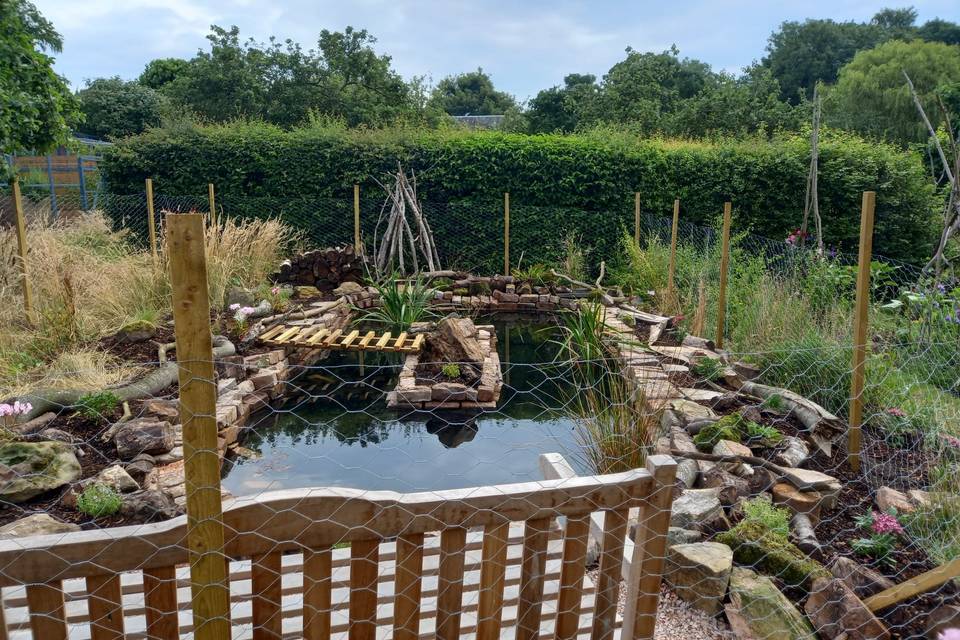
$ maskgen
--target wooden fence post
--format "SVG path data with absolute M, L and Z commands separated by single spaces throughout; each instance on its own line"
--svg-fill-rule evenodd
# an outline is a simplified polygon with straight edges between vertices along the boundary
M 509 192 L 505 192 L 504 195 L 504 276 L 510 276 L 510 203 Z
M 217 640 L 230 637 L 230 598 L 224 542 L 220 485 L 220 462 L 217 446 L 216 405 L 217 387 L 215 382 L 204 244 L 204 222 L 201 214 L 169 214 L 166 219 L 167 237 L 173 295 L 173 305 L 179 378 L 180 416 L 183 427 L 183 438 L 188 525 L 187 538 L 190 553 L 192 602 L 195 637 L 201 640 Z
M 210 224 L 215 227 L 217 223 L 217 216 L 215 198 L 215 191 L 213 183 L 208 183 L 208 193 L 210 216 Z
M 639 247 L 640 243 L 640 220 L 641 216 L 640 199 L 640 193 L 636 191 L 635 196 L 634 219 L 635 224 L 634 227 L 634 238 L 636 246 Z
M 668 275 L 668 291 L 672 294 L 674 290 L 675 266 L 677 245 L 678 225 L 680 206 L 680 200 L 676 198 L 674 202 L 671 235 L 671 240 L 670 255 Z
M 717 314 L 717 327 L 715 339 L 716 348 L 722 348 L 724 335 L 726 292 L 727 280 L 729 265 L 729 239 L 731 222 L 732 202 L 725 202 L 724 207 L 722 231 L 722 250 L 720 268 L 719 290 Z
M 875 204 L 875 192 L 869 191 L 863 193 L 862 200 L 858 269 L 854 326 L 854 345 L 849 420 L 848 447 L 848 462 L 853 472 L 858 472 L 860 468 L 861 430 L 865 376 L 865 366 L 868 326 L 868 316 L 870 296 L 870 266 L 872 255 L 872 246 Z
M 361 243 L 360 224 L 360 188 L 359 184 L 354 184 L 353 188 L 354 224 L 354 246 L 357 252 L 357 255 L 363 255 L 363 248 Z
M 156 261 L 158 257 L 156 234 L 154 204 L 153 187 L 151 178 L 146 178 L 145 183 L 146 198 L 147 218 L 150 247 L 152 258 Z
M 19 178 L 15 176 L 12 181 L 15 216 L 15 222 L 18 246 L 18 261 L 20 270 L 22 294 L 24 302 L 24 309 L 28 323 L 33 323 L 33 308 L 32 291 L 28 275 L 27 260 L 28 249 L 27 245 L 25 216 L 23 210 L 21 193 L 19 183 Z
M 647 458 L 646 467 L 655 480 L 652 494 L 640 510 L 627 586 L 627 594 L 623 617 L 621 639 L 652 640 L 654 635 L 662 574 L 665 561 L 667 534 L 670 522 L 674 482 L 677 466 L 673 458 L 663 455 L 654 455 Z

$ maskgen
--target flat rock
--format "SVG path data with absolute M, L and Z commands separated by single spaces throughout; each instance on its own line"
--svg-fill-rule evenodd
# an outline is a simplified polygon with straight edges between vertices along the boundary
M 841 482 L 832 476 L 813 470 L 798 468 L 786 468 L 784 477 L 800 490 L 814 490 L 819 492 L 823 498 L 822 507 L 830 510 L 835 507 L 841 488 Z
M 127 517 L 136 519 L 142 522 L 165 520 L 181 515 L 181 510 L 172 497 L 164 492 L 155 490 L 143 490 L 126 495 L 121 506 L 121 514 Z
M 730 600 L 739 618 L 738 622 L 742 627 L 738 634 L 739 637 L 750 637 L 760 640 L 817 640 L 817 636 L 810 624 L 800 611 L 779 591 L 770 578 L 745 568 L 736 567 L 731 570 L 729 585 Z
M 31 442 L 9 442 L 0 446 L 0 502 L 20 503 L 51 490 L 57 489 L 78 479 L 81 474 L 81 466 L 71 445 L 57 441 Z
M 674 398 L 667 403 L 669 408 L 682 415 L 688 420 L 707 419 L 716 419 L 717 415 L 711 408 L 683 398 Z
M 897 490 L 884 486 L 877 490 L 875 501 L 879 509 L 884 513 L 888 513 L 894 510 L 898 513 L 912 513 L 915 509 L 915 505 L 906 494 Z
M 81 526 L 60 521 L 45 513 L 37 513 L 19 519 L 0 527 L 0 539 L 7 539 L 38 535 L 66 533 L 80 530 Z
M 702 541 L 703 535 L 700 531 L 675 527 L 669 527 L 667 535 L 667 542 L 668 546 L 690 544 Z
M 742 499 L 750 496 L 752 492 L 749 480 L 730 473 L 720 466 L 714 465 L 700 473 L 700 481 L 703 488 L 717 489 L 721 505 L 732 506 Z
M 709 402 L 721 397 L 724 393 L 713 390 L 682 387 L 679 390 L 683 397 L 695 402 Z
M 745 445 L 734 441 L 720 439 L 714 446 L 712 451 L 713 455 L 748 457 L 753 455 L 751 449 Z M 753 467 L 747 464 L 736 462 L 720 462 L 719 465 L 729 472 L 739 476 L 749 476 L 753 474 Z
M 670 526 L 688 529 L 694 529 L 705 525 L 723 517 L 723 509 L 716 489 L 686 489 L 673 502 Z
M 882 640 L 890 637 L 888 630 L 844 582 L 835 578 L 818 578 L 814 581 L 804 608 L 810 621 L 820 636 L 827 640 Z
M 710 615 L 717 615 L 722 609 L 722 603 L 726 593 L 733 561 L 733 552 L 727 545 L 713 542 L 700 542 L 689 544 L 680 544 L 669 547 L 664 577 L 666 581 L 674 590 L 678 597 Z
M 786 507 L 793 513 L 807 515 L 815 525 L 819 520 L 822 497 L 817 491 L 801 491 L 797 489 L 790 483 L 782 482 L 774 485 L 771 492 L 774 504 Z

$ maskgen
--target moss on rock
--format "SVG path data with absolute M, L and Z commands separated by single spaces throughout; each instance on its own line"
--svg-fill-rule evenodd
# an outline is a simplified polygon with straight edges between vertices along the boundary
M 751 567 L 765 574 L 779 578 L 789 585 L 796 586 L 809 585 L 816 577 L 830 577 L 829 571 L 819 563 L 807 557 L 801 550 L 791 543 L 783 536 L 770 531 L 757 522 L 745 520 L 733 528 L 717 536 L 717 541 L 728 545 L 733 549 L 736 562 Z

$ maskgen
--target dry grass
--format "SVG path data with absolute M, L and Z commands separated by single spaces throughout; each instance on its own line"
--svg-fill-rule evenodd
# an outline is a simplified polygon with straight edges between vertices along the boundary
M 171 292 L 166 258 L 162 251 L 157 261 L 133 244 L 125 231 L 113 232 L 102 215 L 93 213 L 55 224 L 48 224 L 41 215 L 33 218 L 27 232 L 29 249 L 27 265 L 34 301 L 33 323 L 27 323 L 22 300 L 15 236 L 11 229 L 0 230 L 0 391 L 1 398 L 6 390 L 46 377 L 40 368 L 53 375 L 49 381 L 60 387 L 70 383 L 69 376 L 57 376 L 49 364 L 58 362 L 90 373 L 95 379 L 103 380 L 105 371 L 118 368 L 116 363 L 89 350 L 96 341 L 131 325 L 158 324 L 169 316 Z M 232 286 L 254 287 L 263 283 L 294 239 L 292 231 L 276 220 L 227 221 L 216 228 L 208 228 L 206 236 L 209 287 L 212 307 L 222 308 L 227 290 Z

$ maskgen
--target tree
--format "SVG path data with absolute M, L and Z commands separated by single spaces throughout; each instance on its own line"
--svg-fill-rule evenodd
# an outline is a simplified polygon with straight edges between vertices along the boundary
M 824 107 L 825 122 L 867 135 L 903 143 L 920 142 L 927 140 L 927 133 L 923 124 L 919 119 L 903 74 L 905 70 L 914 83 L 925 110 L 937 127 L 939 120 L 939 110 L 936 106 L 935 94 L 939 88 L 960 82 L 960 48 L 937 42 L 927 42 L 919 39 L 907 42 L 895 40 L 885 43 L 873 49 L 859 52 L 850 63 L 842 68 L 837 83 L 826 96 Z
M 584 114 L 591 110 L 599 91 L 595 76 L 591 74 L 569 74 L 564 79 L 564 87 L 556 86 L 540 91 L 530 102 L 527 114 L 531 133 L 564 132 L 571 132 L 575 130 Z
M 871 24 L 876 26 L 883 30 L 887 38 L 896 39 L 912 39 L 916 34 L 915 22 L 918 15 L 916 10 L 912 7 L 895 9 L 891 8 L 885 8 L 875 14 L 871 20 Z
M 79 129 L 83 132 L 97 137 L 118 138 L 143 132 L 147 127 L 159 126 L 166 102 L 162 95 L 149 87 L 135 81 L 125 82 L 118 77 L 113 78 L 101 78 L 88 82 L 87 87 L 77 93 L 84 118 L 84 123 Z
M 178 58 L 161 58 L 153 60 L 147 64 L 144 70 L 138 78 L 138 83 L 155 90 L 159 90 L 186 73 L 189 68 L 189 61 Z
M 32 3 L 25 0 L 3 0 L 0 4 L 0 106 L 0 149 L 5 153 L 29 151 L 44 152 L 67 139 L 70 124 L 78 118 L 77 102 L 67 86 L 65 80 L 52 70 L 53 58 L 45 51 L 60 52 L 62 40 L 49 21 L 44 18 Z
M 960 24 L 958 24 L 937 18 L 928 21 L 918 28 L 917 32 L 917 36 L 922 39 L 935 42 L 941 42 L 952 45 L 960 45 Z
M 507 93 L 496 90 L 490 77 L 479 67 L 476 72 L 470 72 L 447 77 L 441 80 L 432 92 L 430 104 L 451 115 L 501 115 L 516 105 L 515 99 Z
M 767 54 L 761 62 L 769 69 L 780 84 L 782 97 L 795 105 L 804 97 L 810 99 L 816 82 L 833 83 L 843 65 L 850 61 L 859 50 L 872 48 L 888 37 L 881 25 L 850 22 L 839 23 L 832 20 L 817 20 L 809 19 L 804 22 L 788 21 L 781 24 L 780 28 L 768 38 Z

